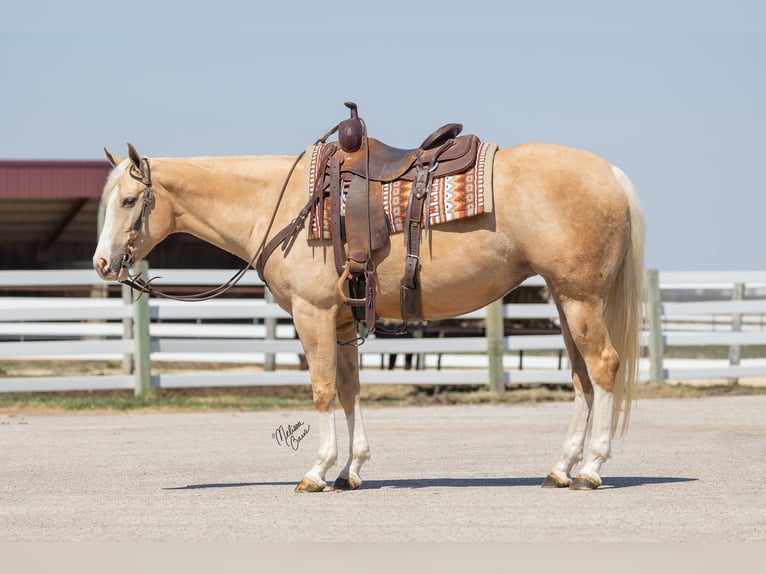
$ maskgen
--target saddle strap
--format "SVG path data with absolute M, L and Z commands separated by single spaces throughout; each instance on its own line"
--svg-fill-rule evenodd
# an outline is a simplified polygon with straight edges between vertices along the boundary
M 369 333 L 374 333 L 376 316 L 375 300 L 376 292 L 376 270 L 371 255 L 369 224 L 369 198 L 366 189 L 353 189 L 354 185 L 359 186 L 360 182 L 341 177 L 340 168 L 343 157 L 341 151 L 328 158 L 329 186 L 331 209 L 331 223 L 334 261 L 339 277 L 337 288 L 345 304 L 351 307 L 354 318 L 359 321 L 364 320 Z M 341 207 L 344 193 L 347 197 L 352 193 L 357 194 L 353 201 L 346 201 L 345 224 L 350 225 L 354 228 L 343 233 L 344 224 L 341 215 Z M 348 256 L 345 255 L 344 238 L 348 241 Z M 345 294 L 344 287 L 348 287 L 349 295 Z
M 421 235 L 423 206 L 428 196 L 428 191 L 431 187 L 432 173 L 427 167 L 419 165 L 415 181 L 408 205 L 407 218 L 407 224 L 404 231 L 404 236 L 406 251 L 404 275 L 401 280 L 400 289 L 400 302 L 402 314 L 402 318 L 405 323 L 423 321 L 419 285 L 419 252 Z
M 371 258 L 372 246 L 371 248 L 370 184 L 368 180 L 344 174 L 342 178 L 343 186 L 346 191 L 345 215 L 347 250 L 347 262 L 353 275 L 363 272 L 367 262 Z M 382 211 L 382 198 L 380 204 Z
M 329 190 L 331 206 L 331 232 L 333 247 L 334 260 L 337 273 L 342 276 L 345 265 L 346 258 L 343 245 L 343 227 L 341 219 L 341 204 L 342 184 L 340 176 L 340 161 L 338 155 L 334 155 L 328 159 L 329 183 Z

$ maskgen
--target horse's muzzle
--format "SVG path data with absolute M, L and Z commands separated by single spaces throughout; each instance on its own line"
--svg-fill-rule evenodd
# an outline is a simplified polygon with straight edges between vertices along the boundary
M 112 265 L 103 257 L 94 257 L 93 264 L 96 272 L 103 281 L 122 281 L 128 279 L 128 268 L 122 265 L 122 262 L 116 266 Z

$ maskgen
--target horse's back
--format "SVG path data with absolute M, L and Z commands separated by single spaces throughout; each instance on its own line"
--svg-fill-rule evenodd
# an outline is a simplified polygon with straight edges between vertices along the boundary
M 493 180 L 496 202 L 521 202 L 526 206 L 528 202 L 540 203 L 563 214 L 580 211 L 584 202 L 595 207 L 601 206 L 600 212 L 623 209 L 626 203 L 624 194 L 608 161 L 592 153 L 581 149 L 547 143 L 527 143 L 499 150 L 496 154 L 493 171 Z

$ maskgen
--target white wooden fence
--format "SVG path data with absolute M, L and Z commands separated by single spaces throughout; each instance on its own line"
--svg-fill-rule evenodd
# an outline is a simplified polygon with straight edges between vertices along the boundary
M 235 298 L 189 303 L 142 297 L 137 304 L 118 298 L 78 297 L 18 297 L 0 297 L 0 360 L 98 360 L 123 361 L 128 372 L 119 375 L 31 377 L 0 376 L 0 392 L 108 389 L 135 389 L 138 394 L 152 388 L 309 384 L 308 372 L 296 369 L 302 349 L 287 314 L 268 300 Z M 743 345 L 766 345 L 764 325 L 766 298 L 738 300 L 737 294 L 752 286 L 766 286 L 766 273 L 650 273 L 649 328 L 646 337 L 652 361 L 642 361 L 641 378 L 645 380 L 756 377 L 766 376 L 766 360 L 739 360 L 736 350 Z M 370 338 L 359 348 L 363 367 L 361 374 L 362 383 L 429 384 L 490 384 L 499 390 L 508 384 L 567 383 L 570 379 L 567 363 L 557 359 L 564 348 L 561 335 L 525 335 L 505 337 L 501 334 L 496 340 L 480 337 L 410 338 Z M 0 287 L 102 286 L 91 270 L 74 271 L 0 271 Z M 558 318 L 553 304 L 495 304 L 464 317 L 487 320 L 488 333 L 491 318 Z M 664 360 L 664 349 L 673 346 L 703 346 L 724 345 L 732 348 L 730 360 L 713 362 Z M 230 271 L 153 270 L 164 285 L 218 285 L 230 277 Z M 702 286 L 733 290 L 732 301 L 663 302 L 658 293 L 668 289 L 698 289 Z M 151 364 L 165 361 L 199 363 L 242 363 L 264 365 L 237 372 L 215 372 L 195 368 L 181 373 L 152 373 Z M 412 353 L 425 357 L 425 370 L 381 370 L 382 355 Z M 261 286 L 256 274 L 250 272 L 240 285 Z M 518 369 L 520 352 L 524 353 L 524 369 Z M 542 279 L 535 277 L 526 284 L 542 285 Z
M 647 342 L 649 359 L 645 377 L 656 382 L 668 380 L 727 379 L 732 382 L 739 378 L 766 377 L 766 354 L 758 358 L 741 359 L 742 346 L 766 347 L 766 271 L 720 272 L 666 272 L 648 271 L 647 276 L 648 291 L 647 312 Z M 666 347 L 700 348 L 700 354 L 704 354 L 704 347 L 729 346 L 729 359 L 671 360 L 664 357 Z M 682 294 L 681 300 L 667 301 L 663 298 L 673 291 Z M 720 300 L 721 296 L 728 296 L 728 300 Z

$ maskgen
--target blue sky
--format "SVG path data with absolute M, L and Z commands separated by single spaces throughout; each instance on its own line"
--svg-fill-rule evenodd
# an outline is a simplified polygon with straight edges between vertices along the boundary
M 413 146 L 439 124 L 456 121 L 486 140 L 509 146 L 528 141 L 548 141 L 591 150 L 623 168 L 639 190 L 647 220 L 646 266 L 667 270 L 745 270 L 766 268 L 761 228 L 766 215 L 766 188 L 762 176 L 766 147 L 766 3 L 755 0 L 699 1 L 473 1 L 271 2 L 266 6 L 246 0 L 221 0 L 201 6 L 189 1 L 63 2 L 29 0 L 5 6 L 0 24 L 0 159 L 98 159 L 104 145 L 122 155 L 129 140 L 148 156 L 296 154 L 345 115 L 344 100 L 356 101 L 372 135 L 401 147 Z

